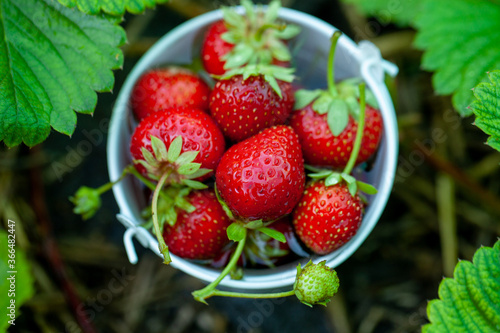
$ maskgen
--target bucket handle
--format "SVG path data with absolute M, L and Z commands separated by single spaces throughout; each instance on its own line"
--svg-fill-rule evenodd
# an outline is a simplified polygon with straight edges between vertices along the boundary
M 122 214 L 117 214 L 117 218 L 125 227 L 127 229 L 124 234 L 123 237 L 124 246 L 130 263 L 135 265 L 138 261 L 138 259 L 135 247 L 133 243 L 133 238 L 135 237 L 143 247 L 148 248 L 154 252 L 158 255 L 160 254 L 157 241 L 152 237 L 151 233 L 144 228 L 135 224 L 134 224 L 133 220 Z

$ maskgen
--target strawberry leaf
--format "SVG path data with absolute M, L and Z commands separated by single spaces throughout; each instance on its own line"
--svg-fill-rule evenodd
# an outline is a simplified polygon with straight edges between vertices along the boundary
M 208 188 L 209 187 L 205 184 L 201 182 L 189 179 L 183 179 L 182 182 L 185 185 L 193 189 L 199 190 Z
M 77 118 L 75 112 L 91 114 L 95 109 L 97 98 L 95 91 L 111 91 L 114 84 L 113 69 L 122 68 L 123 56 L 119 46 L 123 45 L 126 39 L 123 29 L 119 27 L 116 19 L 105 15 L 91 16 L 63 6 L 56 1 L 46 0 L 2 0 L 0 4 L 0 140 L 10 147 L 23 143 L 31 147 L 45 140 L 52 129 L 70 136 L 74 132 Z
M 200 169 L 201 165 L 200 163 L 189 163 L 181 165 L 180 165 L 177 170 L 178 174 L 183 175 L 190 175 L 194 173 Z
M 322 90 L 318 89 L 314 90 L 308 90 L 302 89 L 295 92 L 295 103 L 294 108 L 295 110 L 299 110 L 304 108 L 315 100 L 321 95 L 322 91 Z
M 421 5 L 422 13 L 416 17 L 415 24 L 418 30 L 415 42 L 416 46 L 425 51 L 422 61 L 423 68 L 435 72 L 433 79 L 433 85 L 436 92 L 442 95 L 453 94 L 452 100 L 454 106 L 461 115 L 466 116 L 471 115 L 471 109 L 466 107 L 474 100 L 471 88 L 486 79 L 488 70 L 500 67 L 500 19 L 500 6 L 498 1 L 480 0 L 424 0 Z
M 397 24 L 399 26 L 407 26 L 413 21 L 415 16 L 419 13 L 419 7 L 422 1 L 414 0 L 405 1 L 383 0 L 342 0 L 346 3 L 355 5 L 363 14 L 371 16 L 376 16 L 382 24 L 393 23 Z
M 228 238 L 233 241 L 238 242 L 243 240 L 246 236 L 246 228 L 238 223 L 235 222 L 228 226 L 227 231 Z
M 454 271 L 454 278 L 444 278 L 439 287 L 439 298 L 428 303 L 427 310 L 430 324 L 423 326 L 422 333 L 447 332 L 465 333 L 470 332 L 500 332 L 500 267 L 499 263 L 500 257 L 500 240 L 492 247 L 483 247 L 477 250 L 473 257 L 472 262 L 466 261 L 460 261 Z
M 172 163 L 175 162 L 180 155 L 182 149 L 183 139 L 182 141 L 182 136 L 177 136 L 170 144 L 167 154 L 167 160 Z
M 356 183 L 359 191 L 361 191 L 369 195 L 373 195 L 377 193 L 379 191 L 372 185 L 361 181 L 357 181 Z
M 262 228 L 258 228 L 257 230 L 282 243 L 286 243 L 286 239 L 284 235 L 284 234 L 277 230 L 266 227 L 260 227 Z
M 475 125 L 478 127 L 490 136 L 487 141 L 487 144 L 500 152 L 500 70 L 487 73 L 490 81 L 481 83 L 475 87 L 473 91 L 476 99 L 470 106 L 475 116 Z
M 335 99 L 330 103 L 327 115 L 327 122 L 331 132 L 335 137 L 342 133 L 347 126 L 349 119 L 349 112 L 347 103 L 341 99 Z
M 87 14 L 97 14 L 101 12 L 104 12 L 108 14 L 119 16 L 123 16 L 126 11 L 135 14 L 139 14 L 143 12 L 148 8 L 153 8 L 157 3 L 159 4 L 168 2 L 168 0 L 57 0 L 63 5 L 70 8 L 76 7 L 81 11 Z
M 157 161 L 161 161 L 166 159 L 167 155 L 167 149 L 165 143 L 160 139 L 154 136 L 151 136 L 151 145 L 154 153 L 154 157 Z M 143 147 L 142 150 L 143 156 L 146 158 L 144 155 L 144 150 L 148 151 Z
M 341 180 L 341 174 L 334 172 L 325 179 L 325 186 L 332 186 L 338 184 Z

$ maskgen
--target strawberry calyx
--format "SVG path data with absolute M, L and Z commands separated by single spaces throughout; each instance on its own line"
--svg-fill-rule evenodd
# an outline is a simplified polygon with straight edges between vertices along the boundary
M 272 88 L 281 99 L 283 97 L 282 93 L 277 80 L 288 82 L 292 82 L 294 79 L 294 68 L 288 68 L 270 64 L 248 64 L 247 66 L 235 68 L 228 71 L 224 74 L 219 76 L 213 75 L 213 77 L 219 80 L 226 80 L 234 76 L 241 75 L 245 81 L 247 79 L 251 76 L 261 76 Z
M 194 179 L 204 176 L 213 170 L 202 168 L 200 163 L 193 163 L 200 151 L 188 151 L 181 154 L 182 146 L 182 136 L 176 137 L 171 143 L 168 149 L 163 141 L 155 136 L 151 136 L 151 140 L 152 152 L 143 147 L 141 151 L 145 160 L 134 160 L 133 164 L 139 164 L 146 168 L 148 177 L 154 180 L 159 180 L 163 175 L 168 174 L 168 178 L 164 181 L 168 184 L 180 184 L 185 185 L 194 189 L 204 189 L 208 186 Z
M 355 78 L 347 79 L 335 85 L 334 76 L 334 63 L 336 46 L 339 38 L 343 34 L 339 31 L 336 31 L 331 38 L 331 44 L 328 57 L 327 80 L 327 89 L 319 89 L 311 90 L 301 89 L 295 92 L 295 101 L 294 110 L 300 110 L 312 103 L 312 109 L 319 114 L 326 114 L 328 126 L 333 136 L 339 136 L 347 126 L 351 116 L 354 120 L 359 121 L 360 105 L 359 97 L 360 98 L 358 86 L 361 82 L 361 78 Z M 366 102 L 374 108 L 379 108 L 376 99 L 371 91 L 366 91 Z
M 194 212 L 197 209 L 185 198 L 190 194 L 193 189 L 189 187 L 176 184 L 172 184 L 160 192 L 158 203 L 157 212 L 159 216 L 159 221 L 158 219 L 161 231 L 166 223 L 171 226 L 174 226 L 177 220 L 178 215 L 180 211 L 184 211 L 188 213 Z M 147 207 L 142 213 L 143 217 L 147 222 L 142 226 L 147 229 L 153 225 L 152 212 L 152 207 Z
M 232 7 L 221 7 L 225 24 L 228 30 L 221 37 L 224 41 L 235 45 L 231 51 L 226 54 L 223 58 L 225 61 L 224 69 L 228 70 L 251 64 L 269 64 L 275 59 L 279 61 L 290 61 L 292 57 L 284 41 L 293 38 L 299 33 L 300 29 L 297 25 L 287 24 L 278 21 L 278 14 L 281 4 L 279 0 L 272 0 L 266 8 L 261 5 L 255 5 L 249 0 L 242 0 L 241 5 L 245 11 L 244 15 L 240 14 Z

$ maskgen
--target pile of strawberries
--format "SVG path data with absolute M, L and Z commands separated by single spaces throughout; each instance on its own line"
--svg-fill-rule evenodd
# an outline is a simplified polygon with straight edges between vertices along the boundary
M 151 195 L 152 207 L 146 214 L 160 243 L 160 249 L 168 263 L 170 252 L 184 258 L 218 267 L 226 265 L 244 228 L 246 243 L 237 262 L 242 266 L 257 265 L 273 266 L 311 253 L 323 255 L 338 249 L 353 237 L 360 226 L 366 203 L 360 191 L 370 194 L 377 192 L 372 186 L 358 181 L 350 174 L 353 167 L 373 158 L 381 138 L 383 125 L 380 112 L 369 104 L 360 103 L 358 81 L 353 80 L 337 83 L 333 82 L 333 59 L 338 32 L 332 38 L 332 48 L 327 73 L 328 88 L 321 90 L 298 89 L 289 44 L 301 32 L 297 26 L 285 24 L 278 19 L 279 1 L 273 1 L 266 7 L 254 6 L 249 0 L 242 0 L 245 14 L 240 14 L 232 8 L 223 8 L 224 19 L 213 23 L 206 32 L 200 53 L 204 74 L 184 67 L 171 65 L 148 71 L 137 81 L 131 96 L 131 105 L 138 124 L 132 135 L 130 151 L 137 176 L 154 191 Z M 356 132 L 362 124 L 361 136 Z

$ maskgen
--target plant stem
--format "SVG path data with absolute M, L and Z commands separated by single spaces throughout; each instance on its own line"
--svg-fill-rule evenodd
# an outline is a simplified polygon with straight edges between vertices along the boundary
M 129 174 L 131 169 L 130 166 L 125 168 L 120 176 L 117 180 L 110 182 L 107 183 L 103 185 L 96 189 L 96 190 L 99 194 L 100 195 L 111 189 L 114 185 L 118 183 L 125 178 L 125 176 Z
M 240 242 L 238 240 L 238 245 L 229 262 L 224 269 L 216 279 L 204 288 L 194 292 L 192 294 L 196 300 L 206 304 L 205 299 L 215 295 L 216 292 L 220 292 L 215 289 L 218 284 L 227 276 L 236 265 L 239 258 L 244 248 L 246 241 L 247 232 L 245 227 L 245 235 Z
M 340 31 L 335 31 L 335 32 L 331 38 L 331 44 L 328 57 L 327 70 L 327 79 L 328 89 L 331 95 L 333 96 L 337 96 L 338 92 L 335 85 L 334 64 L 335 52 L 337 43 L 339 38 L 342 34 Z
M 365 110 L 366 106 L 365 95 L 365 83 L 361 83 L 359 86 L 360 94 L 360 112 L 358 122 L 358 126 L 355 139 L 349 160 L 343 171 L 346 174 L 350 174 L 356 163 L 357 158 L 360 150 L 363 137 L 364 128 L 365 122 Z
M 161 192 L 161 190 L 169 176 L 170 176 L 170 172 L 165 172 L 160 179 L 157 185 L 153 194 L 152 205 L 152 218 L 156 236 L 158 240 L 160 253 L 164 256 L 164 264 L 170 264 L 171 260 L 169 253 L 168 248 L 162 235 L 162 231 L 160 229 L 158 219 L 158 198 Z
M 291 296 L 295 295 L 295 291 L 293 290 L 283 292 L 273 293 L 242 293 L 227 291 L 214 290 L 214 291 L 211 296 L 239 297 L 237 298 L 278 298 Z

